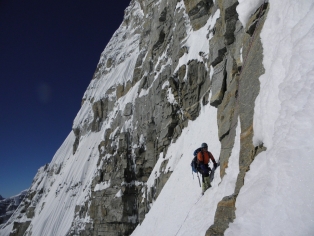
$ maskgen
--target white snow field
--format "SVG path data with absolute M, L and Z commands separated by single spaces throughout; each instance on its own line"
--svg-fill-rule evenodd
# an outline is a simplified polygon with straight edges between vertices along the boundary
M 236 203 L 236 218 L 224 235 L 314 235 L 314 144 L 314 22 L 314 1 L 296 1 L 270 1 L 270 9 L 261 34 L 264 51 L 264 57 L 263 64 L 265 68 L 265 74 L 260 77 L 261 87 L 260 93 L 255 102 L 254 129 L 255 134 L 254 139 L 255 144 L 263 142 L 267 149 L 255 158 L 245 179 L 245 185 L 241 190 Z
M 226 171 L 226 175 L 221 182 L 220 176 L 220 167 L 217 168 L 212 186 L 202 197 L 201 190 L 196 174 L 193 179 L 190 165 L 195 147 L 199 147 L 202 142 L 207 142 L 210 150 L 216 160 L 219 156 L 220 148 L 220 143 L 217 137 L 218 131 L 216 121 L 217 114 L 215 108 L 208 105 L 202 108 L 201 114 L 195 122 L 190 122 L 187 128 L 183 130 L 182 134 L 178 140 L 169 147 L 166 157 L 169 161 L 166 169 L 174 170 L 170 178 L 166 184 L 141 225 L 136 228 L 132 235 L 204 235 L 209 226 L 214 222 L 214 215 L 218 202 L 225 196 L 233 193 L 238 172 L 239 172 L 238 155 L 240 146 L 239 141 L 239 130 L 237 127 L 237 140 L 233 149 L 230 159 L 229 167 Z M 155 172 L 160 167 L 156 165 L 153 171 L 153 177 Z

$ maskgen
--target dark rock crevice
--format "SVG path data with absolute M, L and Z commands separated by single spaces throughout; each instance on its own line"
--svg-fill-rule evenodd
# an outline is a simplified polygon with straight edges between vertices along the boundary
M 233 5 L 225 9 L 225 23 L 226 27 L 224 35 L 225 39 L 225 44 L 228 45 L 232 44 L 235 40 L 234 32 L 235 32 L 236 27 L 236 23 L 238 20 L 238 15 L 236 9 L 239 3 L 237 2 L 236 1 Z
M 204 26 L 206 23 L 210 15 L 210 10 L 214 4 L 212 0 L 192 0 L 194 1 L 188 0 L 184 0 L 184 3 L 186 7 L 186 11 L 190 19 L 193 30 L 197 30 Z

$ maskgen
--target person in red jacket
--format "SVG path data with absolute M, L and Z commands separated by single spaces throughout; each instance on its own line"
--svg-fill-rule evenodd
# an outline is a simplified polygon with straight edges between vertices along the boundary
M 211 187 L 209 173 L 211 170 L 208 164 L 210 159 L 214 164 L 215 169 L 217 166 L 217 164 L 213 156 L 208 150 L 208 146 L 206 143 L 202 143 L 200 152 L 198 152 L 197 157 L 199 165 L 199 170 L 202 175 L 202 191 L 203 195 L 204 193 L 207 189 Z

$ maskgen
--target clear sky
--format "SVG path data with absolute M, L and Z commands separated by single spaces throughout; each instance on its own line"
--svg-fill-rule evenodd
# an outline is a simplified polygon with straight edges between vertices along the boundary
M 122 22 L 125 8 L 129 5 L 130 0 L 109 1 L 105 0 L 43 0 L 0 0 L 0 195 L 6 198 L 17 194 L 30 187 L 33 178 L 40 167 L 50 162 L 53 156 L 71 130 L 73 121 L 80 108 L 82 97 L 93 75 L 102 52 L 113 34 Z

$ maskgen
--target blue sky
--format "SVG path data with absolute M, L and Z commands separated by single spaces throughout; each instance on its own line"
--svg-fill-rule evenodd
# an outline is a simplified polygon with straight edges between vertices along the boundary
M 69 1 L 51 0 L 41 1 L 5 0 L 0 2 L 0 134 L 0 195 L 6 198 L 17 194 L 30 186 L 33 178 L 40 167 L 50 162 L 53 156 L 71 130 L 73 121 L 80 107 L 82 97 L 93 75 L 102 52 L 114 32 L 122 22 L 125 8 L 129 5 L 129 0 L 110 1 L 100 0 L 91 1 L 83 0 Z

